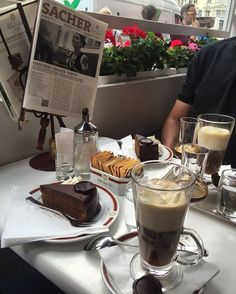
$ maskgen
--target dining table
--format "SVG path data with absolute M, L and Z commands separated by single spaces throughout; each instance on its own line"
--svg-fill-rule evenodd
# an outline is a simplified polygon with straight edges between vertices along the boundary
M 105 294 L 110 292 L 103 280 L 101 273 L 101 259 L 97 251 L 92 251 L 88 252 L 83 250 L 89 239 L 70 242 L 55 242 L 39 241 L 12 246 L 11 249 L 66 293 L 70 294 Z M 236 261 L 235 247 L 236 245 L 236 225 L 199 210 L 195 209 L 190 206 L 186 219 L 185 226 L 193 229 L 197 231 L 203 240 L 205 246 L 209 252 L 209 256 L 205 257 L 206 261 L 213 264 L 219 269 L 219 273 L 210 281 L 206 285 L 204 293 L 211 294 L 231 294 L 236 293 L 235 271 Z M 31 168 L 29 164 L 29 157 L 0 167 L 0 234 L 3 231 L 5 218 L 11 204 L 11 190 L 13 185 L 18 185 L 25 191 L 31 191 L 36 187 L 44 183 L 56 182 L 55 172 L 42 171 Z M 119 215 L 109 229 L 108 235 L 118 237 L 128 232 L 124 219 L 124 214 L 123 195 L 115 195 L 119 205 Z M 100 145 L 107 143 L 108 139 L 104 138 L 99 140 Z

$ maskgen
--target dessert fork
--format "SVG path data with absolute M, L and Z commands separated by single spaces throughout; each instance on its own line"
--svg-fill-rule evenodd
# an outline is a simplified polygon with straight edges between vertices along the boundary
M 68 220 L 71 224 L 72 226 L 79 227 L 88 227 L 92 225 L 96 221 L 82 222 L 78 219 L 72 217 L 58 210 L 53 209 L 44 204 L 39 201 L 35 199 L 31 196 L 29 196 L 25 198 L 26 202 L 30 203 L 30 204 L 41 208 L 52 212 L 57 214 L 63 217 Z

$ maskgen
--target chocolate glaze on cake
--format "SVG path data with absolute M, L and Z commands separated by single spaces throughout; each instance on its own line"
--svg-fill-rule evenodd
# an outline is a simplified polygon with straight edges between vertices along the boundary
M 153 142 L 152 140 L 143 136 L 136 134 L 135 137 L 135 151 L 138 158 L 142 161 L 153 160 L 158 159 L 158 144 Z
M 147 275 L 135 280 L 132 287 L 133 287 L 133 294 L 162 294 L 162 288 L 161 284 L 159 280 L 150 275 Z
M 92 183 L 88 181 L 82 181 L 74 185 L 63 185 L 60 183 L 56 183 L 45 185 L 41 185 L 40 188 L 42 195 L 43 204 L 49 207 L 57 210 L 61 212 L 77 219 L 81 221 L 89 221 L 98 214 L 101 208 L 98 195 L 96 186 Z

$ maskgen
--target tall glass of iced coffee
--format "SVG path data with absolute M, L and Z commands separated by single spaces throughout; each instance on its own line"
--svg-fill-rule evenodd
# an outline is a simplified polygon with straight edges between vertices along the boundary
M 219 114 L 213 114 L 207 113 L 209 114 L 202 114 L 198 116 L 198 131 L 197 140 L 199 144 L 209 149 L 208 159 L 206 166 L 205 173 L 211 175 L 218 172 L 223 160 L 228 144 L 231 135 L 234 127 L 235 121 L 233 117 L 225 115 Z
M 181 267 L 176 261 L 176 252 L 179 241 L 181 235 L 191 235 L 199 249 L 199 253 L 191 263 L 196 263 L 202 258 L 204 251 L 203 245 L 201 240 L 197 233 L 190 229 L 184 228 L 184 222 L 191 197 L 191 193 L 195 178 L 194 174 L 187 168 L 181 165 L 166 161 L 155 161 L 147 161 L 139 164 L 133 168 L 131 175 L 134 198 L 136 219 L 139 243 L 139 254 L 138 264 L 142 270 L 158 278 L 161 282 L 164 291 L 168 291 L 182 281 L 182 272 Z M 136 272 L 137 260 L 133 259 L 131 265 L 131 274 L 133 278 L 137 277 Z

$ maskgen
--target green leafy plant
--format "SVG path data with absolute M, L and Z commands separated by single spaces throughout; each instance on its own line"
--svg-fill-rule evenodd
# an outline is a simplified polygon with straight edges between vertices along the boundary
M 198 39 L 200 40 L 196 40 L 197 45 L 200 47 L 204 46 L 211 43 L 219 41 L 218 40 L 218 39 L 214 37 L 203 36 Z
M 119 74 L 117 75 L 125 74 L 129 77 L 134 76 L 141 71 L 149 71 L 157 69 L 163 69 L 165 62 L 167 54 L 164 41 L 154 33 L 151 32 L 147 33 L 138 28 L 136 25 L 132 27 L 125 27 L 122 33 L 130 38 L 122 44 L 116 42 L 113 32 L 111 30 L 107 31 L 105 45 L 101 67 L 100 75 L 104 75 Z
M 190 43 L 188 46 L 184 46 L 181 40 L 173 40 L 170 44 L 169 48 L 167 49 L 167 53 L 168 57 L 167 58 L 167 63 L 169 67 L 181 68 L 188 67 L 193 57 L 195 52 L 199 51 L 198 45 L 194 43 Z

